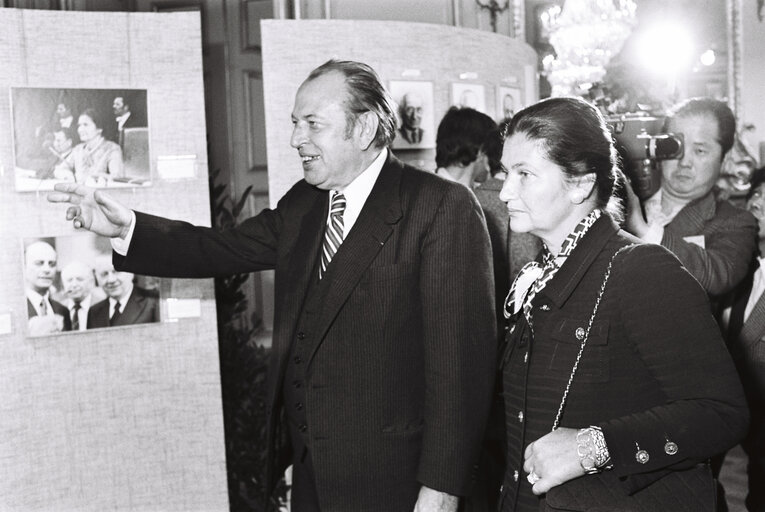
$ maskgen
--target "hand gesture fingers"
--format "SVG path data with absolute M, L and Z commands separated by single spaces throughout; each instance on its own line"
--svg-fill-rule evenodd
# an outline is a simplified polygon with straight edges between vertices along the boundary
M 66 211 L 66 220 L 72 220 L 76 229 L 87 229 L 100 235 L 110 237 L 125 236 L 132 220 L 132 215 L 129 209 L 104 192 L 74 183 L 59 183 L 54 186 L 55 192 L 48 195 L 48 201 L 56 203 L 66 203 L 70 204 Z

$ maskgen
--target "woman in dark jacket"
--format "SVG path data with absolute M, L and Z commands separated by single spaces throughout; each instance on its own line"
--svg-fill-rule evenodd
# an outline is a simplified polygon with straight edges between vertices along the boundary
M 539 235 L 545 245 L 539 258 L 525 267 L 514 282 L 506 303 L 507 343 L 501 361 L 506 416 L 507 462 L 501 498 L 503 511 L 570 510 L 577 511 L 692 511 L 715 510 L 715 484 L 706 460 L 736 444 L 746 431 L 748 413 L 740 384 L 711 312 L 705 292 L 670 252 L 658 245 L 644 244 L 618 228 L 619 204 L 613 196 L 616 179 L 616 155 L 606 123 L 596 108 L 577 98 L 554 98 L 537 103 L 515 115 L 508 127 L 502 161 L 509 173 L 499 197 L 507 203 L 512 230 Z

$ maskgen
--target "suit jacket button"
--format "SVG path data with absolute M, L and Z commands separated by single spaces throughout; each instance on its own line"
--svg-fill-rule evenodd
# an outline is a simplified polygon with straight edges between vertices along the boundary
M 296 410 L 300 411 L 301 410 L 303 409 L 303 404 L 300 402 L 296 402 L 294 406 Z
M 304 332 L 302 331 L 301 331 L 297 333 L 297 337 L 300 341 L 301 340 L 305 339 L 306 336 Z
M 307 425 L 305 424 L 300 424 L 298 428 L 301 433 L 305 433 L 307 430 Z
M 302 362 L 302 358 L 300 356 L 296 356 L 293 358 L 293 362 L 296 364 L 300 364 Z

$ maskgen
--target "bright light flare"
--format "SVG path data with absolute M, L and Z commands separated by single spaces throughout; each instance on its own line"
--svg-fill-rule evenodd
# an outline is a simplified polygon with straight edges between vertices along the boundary
M 700 62 L 705 66 L 710 66 L 714 64 L 716 60 L 716 55 L 714 49 L 709 49 L 701 54 L 700 58 Z
M 658 75 L 675 75 L 681 70 L 688 68 L 693 59 L 694 45 L 691 35 L 683 25 L 668 23 L 660 23 L 646 28 L 637 38 L 636 45 L 637 55 L 640 62 L 647 70 Z

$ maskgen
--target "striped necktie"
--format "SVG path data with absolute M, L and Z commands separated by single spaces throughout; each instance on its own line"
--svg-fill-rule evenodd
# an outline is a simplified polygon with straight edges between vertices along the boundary
M 343 240 L 343 227 L 344 225 L 343 216 L 346 206 L 346 200 L 344 195 L 338 192 L 334 196 L 331 203 L 329 221 L 327 224 L 322 248 L 321 259 L 321 263 L 319 271 L 319 279 L 321 279 L 326 271 L 329 264 Z

